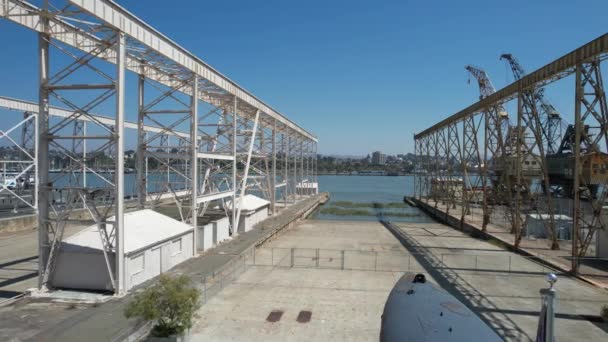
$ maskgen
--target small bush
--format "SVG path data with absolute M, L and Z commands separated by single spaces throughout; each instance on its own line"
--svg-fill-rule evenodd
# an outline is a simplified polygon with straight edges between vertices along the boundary
M 190 279 L 186 276 L 172 277 L 165 275 L 161 275 L 158 281 L 153 285 L 140 293 L 136 294 L 134 298 L 127 306 L 124 313 L 127 318 L 137 317 L 149 321 L 154 321 L 155 325 L 151 335 L 158 337 L 168 337 L 172 335 L 183 335 L 186 330 L 192 327 L 193 320 L 195 317 L 195 312 L 198 307 L 199 299 L 199 294 L 198 290 L 190 285 Z
M 608 322 L 608 304 L 604 304 L 602 307 L 600 314 L 600 315 L 604 321 Z

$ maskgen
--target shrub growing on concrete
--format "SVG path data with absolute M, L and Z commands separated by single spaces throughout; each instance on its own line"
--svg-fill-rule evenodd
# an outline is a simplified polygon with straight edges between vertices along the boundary
M 173 277 L 166 275 L 161 275 L 158 281 L 153 285 L 140 293 L 136 294 L 134 298 L 128 305 L 125 310 L 125 316 L 128 318 L 137 317 L 149 321 L 156 322 L 151 335 L 158 337 L 169 337 L 175 335 L 182 335 L 191 327 L 195 316 L 195 312 L 198 307 L 200 294 L 197 289 L 191 286 L 189 278 L 184 275 L 177 277 Z
M 608 322 L 608 304 L 604 304 L 602 307 L 600 314 L 600 315 L 604 321 Z

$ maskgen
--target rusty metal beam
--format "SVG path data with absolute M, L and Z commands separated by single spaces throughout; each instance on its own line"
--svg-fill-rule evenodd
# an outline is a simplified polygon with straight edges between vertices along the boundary
M 503 88 L 449 117 L 415 135 L 415 139 L 419 139 L 452 123 L 463 120 L 467 117 L 484 110 L 493 104 L 505 102 L 514 98 L 519 91 L 530 88 L 542 86 L 574 73 L 576 65 L 578 64 L 608 53 L 608 34 L 604 34 L 596 39 L 584 45 L 561 57 Z

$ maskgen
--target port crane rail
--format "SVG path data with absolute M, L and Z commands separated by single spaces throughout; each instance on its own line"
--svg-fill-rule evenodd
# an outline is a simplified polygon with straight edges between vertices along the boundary
M 608 112 L 601 68 L 603 63 L 608 57 L 608 34 L 604 34 L 590 42 L 524 76 L 460 111 L 451 115 L 414 136 L 417 159 L 422 170 L 416 174 L 415 195 L 421 199 L 427 199 L 432 190 L 433 179 L 440 174 L 463 175 L 472 179 L 484 177 L 483 160 L 492 160 L 500 156 L 492 154 L 492 149 L 488 148 L 488 155 L 483 156 L 485 149 L 483 142 L 492 134 L 498 134 L 498 129 L 488 132 L 481 128 L 488 125 L 486 115 L 492 107 L 499 106 L 513 100 L 517 101 L 516 143 L 520 146 L 516 151 L 527 151 L 537 153 L 542 157 L 547 155 L 547 132 L 543 132 L 542 108 L 538 100 L 538 90 L 569 75 L 574 75 L 575 108 L 572 151 L 573 163 L 566 169 L 579 170 L 599 153 L 605 153 L 608 149 Z M 583 186 L 586 180 L 577 172 L 572 172 L 573 193 L 572 263 L 572 272 L 578 272 L 579 258 L 585 256 L 595 232 L 607 228 L 605 203 L 607 195 L 606 165 L 599 162 L 594 175 L 605 185 L 599 188 L 597 196 L 585 202 Z M 481 203 L 480 198 L 489 196 L 487 187 L 473 189 L 473 183 L 463 180 L 462 193 L 470 192 L 470 196 L 453 196 L 462 199 L 462 207 L 469 207 L 476 203 Z M 524 155 L 518 152 L 516 168 L 517 180 L 522 178 Z M 532 148 L 526 149 L 523 135 L 527 130 L 533 138 Z M 545 209 L 552 204 L 551 194 L 545 194 L 540 203 Z M 454 141 L 456 138 L 460 143 L 451 143 L 448 148 L 436 146 L 437 141 Z M 447 170 L 437 170 L 437 164 L 448 161 L 453 165 Z M 526 209 L 516 205 L 512 209 L 519 218 Z M 596 148 L 581 149 L 581 142 L 591 141 Z M 546 162 L 542 161 L 543 179 L 548 179 Z M 584 127 L 596 127 L 596 132 L 592 137 Z M 482 205 L 483 216 L 489 216 L 490 208 Z M 463 210 L 462 222 L 469 220 L 467 211 Z M 551 248 L 559 248 L 559 244 L 552 237 Z M 440 203 L 453 209 L 455 203 Z M 520 242 L 515 234 L 514 245 Z

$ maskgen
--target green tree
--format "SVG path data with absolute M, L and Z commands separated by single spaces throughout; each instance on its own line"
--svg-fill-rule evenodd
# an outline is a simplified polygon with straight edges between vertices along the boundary
M 134 299 L 127 306 L 124 313 L 127 318 L 138 317 L 147 321 L 154 321 L 156 323 L 151 334 L 158 337 L 168 337 L 172 335 L 183 335 L 186 330 L 191 328 L 195 317 L 195 312 L 199 305 L 199 299 L 200 295 L 197 289 L 191 286 L 189 278 L 184 275 L 177 277 L 173 277 L 166 275 L 161 275 L 158 281 L 153 285 L 142 292 L 135 295 Z

